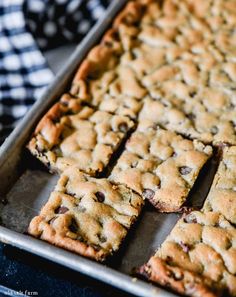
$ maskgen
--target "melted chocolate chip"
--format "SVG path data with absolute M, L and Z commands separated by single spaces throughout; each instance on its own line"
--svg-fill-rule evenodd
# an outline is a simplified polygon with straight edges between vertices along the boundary
M 62 99 L 60 103 L 64 106 L 67 107 L 69 104 L 69 102 L 65 100 L 64 102 Z
M 74 220 L 76 219 L 72 219 L 71 222 L 70 227 L 69 225 L 69 230 L 74 233 L 76 233 L 78 229 L 78 226 L 76 221 Z
M 113 44 L 112 46 L 112 42 L 108 41 L 104 41 L 104 45 L 108 47 L 108 48 L 112 48 Z
M 194 91 L 189 93 L 190 97 L 194 97 L 196 94 L 196 92 Z
M 81 241 L 79 242 L 84 242 L 84 238 L 80 235 L 78 235 L 77 240 Z
M 68 208 L 64 206 L 62 206 L 58 207 L 55 211 L 55 213 L 59 214 L 63 214 L 67 212 L 69 209 Z
M 148 199 L 152 199 L 154 197 L 155 193 L 153 190 L 149 189 L 144 189 L 144 192 L 143 190 L 142 194 L 144 197 L 144 198 Z
M 172 157 L 177 157 L 177 153 L 175 152 L 173 152 Z
M 107 240 L 108 239 L 104 236 L 99 236 L 99 239 L 101 243 L 105 243 Z
M 116 40 L 117 41 L 119 41 L 119 33 L 117 31 L 113 31 L 112 34 L 112 38 Z
M 211 131 L 211 132 L 213 135 L 217 134 L 219 130 L 216 126 L 212 126 Z
M 138 162 L 136 161 L 131 164 L 131 168 L 136 168 L 138 164 Z
M 168 264 L 166 265 L 170 265 L 172 262 L 172 257 L 171 256 L 167 256 L 165 260 L 165 262 Z
M 190 249 L 188 245 L 182 242 L 179 243 L 179 244 L 184 252 L 187 253 L 188 253 Z
M 187 166 L 183 166 L 179 168 L 179 171 L 181 175 L 185 175 L 189 174 L 192 170 L 193 169 Z
M 2 198 L 4 199 L 1 199 L 1 203 L 4 205 L 7 205 L 8 204 L 8 200 L 6 198 Z
M 120 123 L 118 126 L 118 128 L 121 132 L 126 133 L 128 131 L 128 127 L 127 123 Z
M 56 219 L 58 217 L 56 217 L 52 218 L 48 223 L 50 224 L 54 224 L 53 223 Z
M 191 120 L 197 119 L 196 118 L 195 114 L 191 113 L 187 115 L 189 116 L 187 117 Z
M 97 198 L 99 202 L 104 202 L 105 198 L 105 195 L 101 192 L 99 191 L 95 193 L 95 195 Z
M 91 244 L 92 247 L 97 251 L 99 251 L 101 248 L 99 245 L 95 244 Z

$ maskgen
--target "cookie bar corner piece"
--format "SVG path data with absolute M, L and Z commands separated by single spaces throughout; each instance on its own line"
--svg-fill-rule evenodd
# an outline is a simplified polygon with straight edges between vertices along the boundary
M 226 219 L 230 221 L 231 223 L 236 224 L 236 163 L 236 146 L 223 146 L 221 159 L 216 173 L 212 184 L 209 192 L 204 204 L 203 209 L 205 211 L 214 211 L 219 212 L 224 215 Z
M 235 245 L 236 231 L 234 227 L 224 216 L 217 212 L 192 211 L 181 218 L 174 227 L 170 233 L 151 259 L 143 266 L 139 269 L 139 273 L 149 280 L 153 282 L 169 288 L 181 294 L 189 296 L 236 296 L 236 279 L 235 274 L 236 270 L 235 253 L 236 252 Z
M 65 127 L 68 128 L 69 122 L 68 115 L 77 114 L 78 117 L 85 118 L 92 114 L 93 112 L 92 108 L 85 106 L 83 102 L 79 99 L 74 97 L 69 94 L 65 93 L 60 98 L 57 102 L 52 105 L 52 106 L 41 119 L 33 132 L 30 140 L 26 146 L 32 154 L 36 157 L 45 165 L 52 171 L 58 171 L 55 165 L 58 153 L 61 153 L 59 148 L 55 149 L 54 148 L 58 147 L 61 141 L 62 135 L 65 131 Z
M 28 147 L 32 154 L 45 164 L 51 171 L 62 172 L 70 166 L 74 166 L 87 173 L 94 176 L 100 174 L 108 164 L 121 143 L 125 138 L 127 134 L 134 126 L 134 122 L 126 116 L 114 115 L 104 111 L 95 110 L 91 107 L 87 106 L 79 99 L 73 97 L 67 100 L 62 99 L 53 106 L 46 114 L 39 123 L 28 145 Z
M 39 215 L 32 219 L 28 229 L 29 234 L 55 245 L 89 258 L 99 261 L 103 261 L 109 256 L 118 250 L 128 231 L 139 215 L 143 205 L 143 201 L 140 196 L 124 186 L 114 185 L 106 179 L 98 179 L 90 177 L 81 172 L 75 168 L 68 168 L 61 176 L 54 191 L 46 204 L 42 209 Z

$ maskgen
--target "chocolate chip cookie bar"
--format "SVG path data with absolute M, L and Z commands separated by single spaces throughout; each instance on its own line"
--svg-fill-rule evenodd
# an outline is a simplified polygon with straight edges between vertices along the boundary
M 39 215 L 32 219 L 28 230 L 29 234 L 53 244 L 84 256 L 100 261 L 104 260 L 107 256 L 118 250 L 128 231 L 139 215 L 143 205 L 143 201 L 140 196 L 124 186 L 114 184 L 105 179 L 98 179 L 87 176 L 75 168 L 68 168 L 61 176 L 47 203 L 42 209 Z
M 195 211 L 183 216 L 179 221 L 161 246 L 145 265 L 139 269 L 139 273 L 149 280 L 172 289 L 183 295 L 192 296 L 225 296 L 229 294 L 232 296 L 236 296 L 236 234 L 236 229 L 224 216 L 216 212 L 205 212 Z
M 236 225 L 236 191 L 235 193 L 236 187 L 236 146 L 231 147 L 223 147 L 223 153 L 222 158 L 212 184 L 211 188 L 204 205 L 203 209 L 209 211 L 214 211 L 219 212 L 225 216 L 227 220 Z
M 170 212 L 179 211 L 181 207 L 186 201 L 188 194 L 197 178 L 202 167 L 206 162 L 212 153 L 212 148 L 208 145 L 206 146 L 202 143 L 196 140 L 192 141 L 184 138 L 176 133 L 162 129 L 154 124 L 150 121 L 141 121 L 138 126 L 137 131 L 131 135 L 126 144 L 125 149 L 111 173 L 110 179 L 120 184 L 124 184 L 147 199 L 161 212 Z
M 75 166 L 83 171 L 92 175 L 100 174 L 108 164 L 114 153 L 126 136 L 129 131 L 134 125 L 133 121 L 126 116 L 114 115 L 104 111 L 95 110 L 91 107 L 87 106 L 79 99 L 64 95 L 59 102 L 54 105 L 42 119 L 36 128 L 33 136 L 28 145 L 29 151 L 39 159 L 53 171 L 61 172 L 70 166 Z

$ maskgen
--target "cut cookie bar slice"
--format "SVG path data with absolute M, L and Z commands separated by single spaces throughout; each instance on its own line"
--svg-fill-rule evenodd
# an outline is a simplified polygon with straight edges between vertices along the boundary
M 147 199 L 161 212 L 170 212 L 179 211 L 181 207 L 186 201 L 188 194 L 197 178 L 202 167 L 206 162 L 212 153 L 212 148 L 203 144 L 197 140 L 191 141 L 184 138 L 176 133 L 159 128 L 150 121 L 141 121 L 136 132 L 132 134 L 126 145 L 125 149 L 118 161 L 111 174 L 110 179 L 118 183 L 126 185 Z
M 95 179 L 83 174 L 78 169 L 70 168 L 62 174 L 54 191 L 46 204 L 42 209 L 39 215 L 32 219 L 28 231 L 32 235 L 55 245 L 77 253 L 81 255 L 101 261 L 117 250 L 127 234 L 128 230 L 137 218 L 142 208 L 143 200 L 140 196 L 124 186 L 114 184 L 105 179 Z
M 224 215 L 231 223 L 236 224 L 236 146 L 230 147 L 224 147 L 223 150 L 222 160 L 221 160 L 217 171 L 212 184 L 211 188 L 204 205 L 203 209 L 210 211 L 217 211 Z
M 143 266 L 139 269 L 139 273 L 149 280 L 172 289 L 183 295 L 192 296 L 219 296 L 223 292 L 223 296 L 228 296 L 227 292 L 232 296 L 236 296 L 236 243 L 236 228 L 222 215 L 215 212 L 206 212 L 194 211 L 180 219 L 170 234 L 152 258 Z
M 36 128 L 33 136 L 28 145 L 29 150 L 38 158 L 52 170 L 61 172 L 69 166 L 75 166 L 84 171 L 92 175 L 101 173 L 110 160 L 127 133 L 135 124 L 128 117 L 117 115 L 113 115 L 104 111 L 96 111 L 90 107 L 86 106 L 78 99 L 70 97 L 67 95 L 62 97 L 60 101 L 53 106 L 42 119 Z

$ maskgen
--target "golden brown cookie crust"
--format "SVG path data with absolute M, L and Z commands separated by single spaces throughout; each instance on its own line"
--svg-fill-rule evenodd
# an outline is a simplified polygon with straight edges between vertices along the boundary
M 221 292 L 215 292 L 211 285 L 215 285 L 211 281 L 187 270 L 182 269 L 178 267 L 174 267 L 169 265 L 161 259 L 157 257 L 151 257 L 148 263 L 139 268 L 138 273 L 140 275 L 146 279 L 154 283 L 157 283 L 165 287 L 166 287 L 186 296 L 201 297 L 216 297 L 221 295 Z

